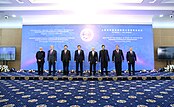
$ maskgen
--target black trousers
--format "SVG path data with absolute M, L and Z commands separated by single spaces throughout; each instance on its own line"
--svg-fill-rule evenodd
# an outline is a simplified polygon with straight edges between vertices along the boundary
M 116 75 L 119 76 L 123 75 L 122 74 L 122 62 L 115 62 Z
M 95 76 L 96 72 L 96 63 L 90 63 L 90 76 L 92 75 L 92 71 L 93 71 Z M 92 69 L 93 67 L 93 70 Z
M 39 62 L 37 63 L 38 67 L 38 75 L 43 75 L 44 62 Z
M 63 61 L 63 75 L 68 75 L 69 73 L 69 61 L 67 62 L 68 61 Z
M 54 77 L 56 71 L 55 68 L 56 70 L 55 65 L 57 63 L 54 62 L 49 62 L 49 75 L 51 75 L 51 68 L 53 65 L 53 75 Z
M 128 68 L 129 74 L 130 76 L 132 71 L 133 75 L 135 75 L 135 62 L 131 63 L 128 63 Z M 132 66 L 132 70 L 131 72 L 131 68 Z
M 102 62 L 101 63 L 101 75 L 105 74 L 103 72 L 105 68 L 106 75 L 108 75 L 108 62 L 104 62 L 106 61 Z
M 80 66 L 80 74 L 82 77 L 83 71 L 83 62 L 82 61 L 80 62 L 76 61 L 76 74 L 79 75 L 79 69 L 78 71 L 79 68 L 79 64 Z

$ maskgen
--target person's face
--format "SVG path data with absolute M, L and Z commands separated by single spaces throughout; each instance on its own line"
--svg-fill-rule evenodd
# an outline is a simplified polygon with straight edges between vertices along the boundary
M 54 48 L 54 46 L 50 46 L 50 49 L 53 50 Z
M 102 50 L 106 49 L 105 48 L 105 46 L 102 46 Z
M 77 47 L 79 51 L 81 48 L 80 46 Z
M 92 48 L 92 51 L 96 50 L 94 49 L 96 48 Z
M 116 46 L 116 50 L 120 49 L 119 48 L 119 46 Z
M 43 48 L 38 49 L 41 51 L 43 51 Z
M 132 51 L 134 49 L 131 48 L 128 50 Z
M 64 46 L 64 48 L 66 51 L 68 47 L 66 46 Z

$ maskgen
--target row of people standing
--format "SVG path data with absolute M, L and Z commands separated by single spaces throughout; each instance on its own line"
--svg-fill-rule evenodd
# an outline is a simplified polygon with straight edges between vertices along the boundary
M 96 73 L 96 64 L 99 62 L 101 62 L 101 75 L 104 75 L 104 69 L 107 76 L 108 74 L 108 63 L 110 60 L 109 54 L 107 49 L 105 49 L 105 45 L 102 45 L 102 48 L 99 53 L 99 57 L 98 58 L 98 53 L 96 52 L 94 47 L 92 47 L 92 49 L 89 53 L 88 57 L 88 61 L 90 65 L 90 77 L 93 73 L 94 76 Z M 113 63 L 115 63 L 116 74 L 117 76 L 121 76 L 122 74 L 122 62 L 124 61 L 124 57 L 123 53 L 121 49 L 119 49 L 119 45 L 116 45 L 116 49 L 113 51 L 112 55 L 112 59 Z M 83 71 L 83 63 L 85 59 L 84 51 L 82 50 L 80 45 L 78 45 L 74 55 L 74 60 L 76 64 L 76 75 L 79 75 L 79 73 L 82 77 Z M 47 75 L 51 75 L 52 72 L 54 77 L 55 76 L 56 70 L 57 52 L 58 51 L 54 50 L 54 46 L 51 45 L 47 55 L 47 59 L 49 66 L 49 74 Z M 68 75 L 69 73 L 69 63 L 71 60 L 71 53 L 68 49 L 68 45 L 64 45 L 64 50 L 61 51 L 61 60 L 63 64 L 63 75 Z M 131 46 L 128 52 L 127 51 L 126 57 L 128 64 L 129 75 L 131 75 L 132 72 L 134 76 L 135 74 L 135 61 L 137 60 L 136 55 Z M 44 52 L 42 47 L 40 47 L 40 49 L 36 54 L 37 63 L 38 67 L 38 73 L 39 75 L 43 75 L 43 71 L 45 59 L 45 52 Z M 50 69 L 53 67 L 53 70 Z M 80 71 L 79 69 L 80 66 Z M 132 66 L 132 71 L 131 69 Z

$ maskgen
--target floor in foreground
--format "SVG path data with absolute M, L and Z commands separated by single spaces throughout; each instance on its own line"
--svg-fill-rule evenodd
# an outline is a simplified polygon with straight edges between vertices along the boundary
M 68 81 L 62 80 L 64 81 L 40 80 L 0 80 L 0 106 L 3 107 L 174 107 L 174 80 L 142 80 L 120 81 Z

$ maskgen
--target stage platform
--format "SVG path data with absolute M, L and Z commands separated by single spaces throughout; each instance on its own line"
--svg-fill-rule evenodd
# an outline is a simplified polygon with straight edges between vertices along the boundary
M 45 74 L 42 76 L 37 75 L 37 72 L 30 72 L 26 71 L 28 72 L 1 72 L 0 75 L 0 79 L 3 80 L 85 80 L 83 81 L 92 80 L 100 80 L 98 81 L 107 80 L 115 80 L 113 81 L 120 80 L 169 80 L 174 79 L 174 72 L 143 72 L 145 73 L 140 72 L 136 72 L 135 75 L 131 76 L 128 75 L 128 73 L 122 73 L 122 76 L 115 76 L 115 73 L 109 73 L 109 75 L 107 76 L 100 76 L 100 75 L 98 72 L 96 76 L 89 76 L 89 74 L 84 74 L 84 76 L 76 76 L 75 73 L 70 73 L 69 76 L 63 76 L 62 73 L 57 73 L 56 76 L 47 76 L 47 73 L 43 73 Z

